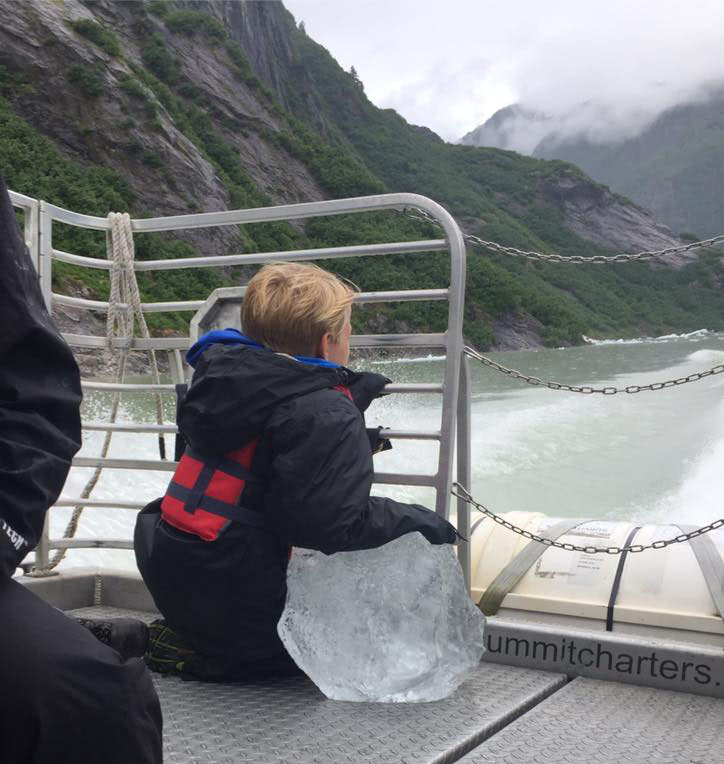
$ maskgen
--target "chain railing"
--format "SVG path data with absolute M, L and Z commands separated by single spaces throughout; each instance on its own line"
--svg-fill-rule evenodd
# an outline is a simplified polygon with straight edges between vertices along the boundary
M 615 263 L 648 260 L 675 254 L 681 254 L 696 249 L 710 247 L 724 242 L 724 234 L 707 239 L 661 249 L 630 254 L 623 253 L 612 255 L 600 255 L 584 256 L 578 255 L 566 256 L 555 253 L 548 254 L 535 251 L 528 251 L 486 240 L 472 234 L 462 232 L 464 240 L 472 245 L 484 248 L 490 251 L 515 257 L 546 262 L 581 264 L 592 264 Z M 435 221 L 422 211 L 407 214 L 409 218 L 429 224 L 436 225 Z
M 507 367 L 482 354 L 467 345 L 462 351 L 468 356 L 508 377 L 522 381 L 530 385 L 576 393 L 613 395 L 620 393 L 631 394 L 646 391 L 654 391 L 679 386 L 715 375 L 724 373 L 724 364 L 717 365 L 707 370 L 690 374 L 686 376 L 664 381 L 640 385 L 629 385 L 623 388 L 608 386 L 603 387 L 581 386 L 541 379 Z
M 618 555 L 624 552 L 639 553 L 649 549 L 661 549 L 677 543 L 683 543 L 724 526 L 724 518 L 718 519 L 707 525 L 685 533 L 680 534 L 670 539 L 659 540 L 646 545 L 637 544 L 619 547 L 615 546 L 601 547 L 576 545 L 543 537 L 514 525 L 501 516 L 495 513 L 473 498 L 471 494 L 459 483 L 454 483 L 451 489 L 451 494 L 457 498 L 462 500 L 503 527 L 532 541 L 536 541 L 548 547 L 590 554 L 603 554 Z

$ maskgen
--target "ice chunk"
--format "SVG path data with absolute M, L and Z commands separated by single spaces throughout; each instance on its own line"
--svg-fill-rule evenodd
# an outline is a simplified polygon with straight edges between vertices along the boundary
M 295 547 L 288 571 L 288 592 L 286 606 L 277 629 L 290 655 L 327 697 L 338 700 L 390 702 L 434 701 L 449 696 L 469 675 L 482 656 L 484 618 L 466 593 L 459 563 L 451 545 L 432 546 L 418 533 L 409 534 L 376 549 L 356 552 L 342 552 L 331 556 Z

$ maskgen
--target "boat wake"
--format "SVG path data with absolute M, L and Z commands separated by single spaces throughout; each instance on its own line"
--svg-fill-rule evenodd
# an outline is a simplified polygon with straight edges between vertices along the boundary
M 701 329 L 690 332 L 678 334 L 669 334 L 656 337 L 623 338 L 615 339 L 597 339 L 583 335 L 583 338 L 586 343 L 592 345 L 630 345 L 668 342 L 679 339 L 694 340 L 703 339 L 715 336 L 717 333 L 707 329 Z

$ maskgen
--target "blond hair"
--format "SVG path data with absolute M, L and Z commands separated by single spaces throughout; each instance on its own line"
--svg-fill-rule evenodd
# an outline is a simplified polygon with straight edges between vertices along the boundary
M 288 262 L 265 265 L 249 282 L 241 310 L 242 329 L 248 337 L 276 351 L 296 355 L 313 355 L 323 335 L 330 332 L 336 342 L 349 317 L 349 312 L 356 288 L 315 265 Z

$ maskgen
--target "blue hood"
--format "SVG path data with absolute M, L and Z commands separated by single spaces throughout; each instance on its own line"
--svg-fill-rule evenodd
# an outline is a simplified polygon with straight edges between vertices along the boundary
M 188 351 L 186 355 L 186 360 L 189 365 L 194 367 L 206 349 L 214 344 L 235 345 L 243 345 L 267 352 L 271 352 L 268 348 L 252 340 L 233 327 L 221 330 L 212 330 L 201 337 Z M 338 364 L 324 359 L 301 356 L 293 356 L 300 362 L 325 368 L 341 368 Z

